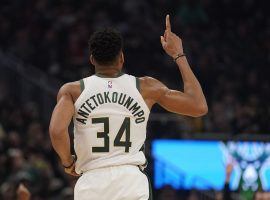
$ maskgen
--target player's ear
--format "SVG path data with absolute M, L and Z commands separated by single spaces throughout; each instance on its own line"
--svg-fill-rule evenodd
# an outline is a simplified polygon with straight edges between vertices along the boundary
M 121 52 L 120 59 L 120 63 L 123 64 L 124 62 L 124 56 L 123 52 Z
M 95 66 L 95 62 L 92 54 L 91 54 L 89 59 L 91 64 Z

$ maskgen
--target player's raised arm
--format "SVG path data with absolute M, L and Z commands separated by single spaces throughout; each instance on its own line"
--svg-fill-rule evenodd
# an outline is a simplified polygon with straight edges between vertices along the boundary
M 70 93 L 70 84 L 65 84 L 59 91 L 57 98 L 57 103 L 52 114 L 49 130 L 50 134 L 51 141 L 54 149 L 57 153 L 61 160 L 62 164 L 65 168 L 65 172 L 71 175 L 76 176 L 78 175 L 75 172 L 75 160 L 70 151 L 70 139 L 68 131 L 68 128 L 74 113 L 74 106 L 73 99 Z
M 166 28 L 163 36 L 160 37 L 162 46 L 166 53 L 174 59 L 179 68 L 184 84 L 184 92 L 169 89 L 162 83 L 154 78 L 146 77 L 140 79 L 142 86 L 142 94 L 150 106 L 155 103 L 159 104 L 167 110 L 172 112 L 195 117 L 201 116 L 207 113 L 208 111 L 206 100 L 199 82 L 193 73 L 189 65 L 185 55 L 183 51 L 182 42 L 180 38 L 175 34 L 171 30 L 169 15 L 166 15 Z

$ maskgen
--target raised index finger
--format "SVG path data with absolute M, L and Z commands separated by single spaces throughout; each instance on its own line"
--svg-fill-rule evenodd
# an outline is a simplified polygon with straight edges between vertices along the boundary
M 171 30 L 170 18 L 168 14 L 166 16 L 166 30 L 170 32 Z

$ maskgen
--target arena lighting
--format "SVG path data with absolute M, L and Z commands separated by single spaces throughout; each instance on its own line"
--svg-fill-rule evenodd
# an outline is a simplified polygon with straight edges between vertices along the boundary
M 219 190 L 223 189 L 225 178 L 225 170 L 226 164 L 231 163 L 233 164 L 233 171 L 231 176 L 230 187 L 233 191 L 239 189 L 244 190 L 250 190 L 255 191 L 260 188 L 265 191 L 270 191 L 270 143 L 259 142 L 231 141 L 226 142 L 218 141 L 186 140 L 154 140 L 152 144 L 152 155 L 154 159 L 154 187 L 158 189 L 168 184 L 177 189 L 193 189 L 208 190 L 212 189 Z

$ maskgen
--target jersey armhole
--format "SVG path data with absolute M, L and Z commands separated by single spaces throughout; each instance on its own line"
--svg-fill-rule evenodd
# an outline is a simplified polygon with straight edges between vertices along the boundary
M 81 94 L 85 88 L 84 82 L 82 78 L 80 81 L 80 84 Z
M 140 89 L 140 81 L 138 77 L 134 77 L 136 78 L 136 87 L 139 92 L 141 92 Z

